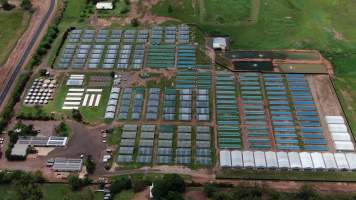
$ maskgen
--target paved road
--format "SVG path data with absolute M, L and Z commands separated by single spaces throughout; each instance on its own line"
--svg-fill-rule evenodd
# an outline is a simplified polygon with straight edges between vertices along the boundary
M 10 76 L 6 82 L 5 86 L 4 86 L 2 91 L 0 91 L 0 106 L 3 104 L 7 94 L 8 94 L 17 77 L 26 61 L 32 49 L 39 38 L 40 35 L 44 28 L 45 28 L 46 24 L 50 18 L 50 17 L 55 10 L 56 0 L 51 0 L 50 6 L 46 14 L 43 18 L 40 24 L 31 40 L 29 44 L 26 48 L 24 53 L 22 55 L 15 67 L 15 68 Z

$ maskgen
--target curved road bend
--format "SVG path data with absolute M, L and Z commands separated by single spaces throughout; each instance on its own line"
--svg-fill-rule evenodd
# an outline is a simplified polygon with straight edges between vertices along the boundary
M 53 12 L 55 10 L 56 0 L 51 0 L 50 6 L 48 10 L 34 34 L 30 42 L 27 46 L 24 52 L 15 67 L 15 68 L 6 82 L 5 85 L 1 91 L 0 98 L 0 106 L 3 104 L 7 94 L 8 94 L 18 75 L 21 69 L 28 57 L 37 40 L 38 40 L 40 35 Z

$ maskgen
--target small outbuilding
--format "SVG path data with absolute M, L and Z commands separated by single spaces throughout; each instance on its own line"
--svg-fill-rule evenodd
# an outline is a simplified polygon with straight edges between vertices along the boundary
M 99 10 L 112 10 L 113 8 L 113 3 L 111 2 L 98 2 L 96 5 L 96 9 Z
M 227 38 L 221 37 L 216 37 L 214 38 L 213 39 L 213 48 L 216 49 L 226 50 L 228 46 L 227 45 Z

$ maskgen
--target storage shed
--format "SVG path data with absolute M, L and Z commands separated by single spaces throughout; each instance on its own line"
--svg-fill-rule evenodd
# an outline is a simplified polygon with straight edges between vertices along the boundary
M 243 163 L 245 168 L 254 168 L 255 166 L 254 157 L 254 153 L 251 151 L 244 151 L 242 152 L 243 158 Z
M 278 163 L 276 155 L 276 153 L 271 151 L 267 151 L 269 152 L 265 152 L 265 156 L 266 160 L 267 168 L 278 168 Z
M 336 170 L 338 167 L 335 160 L 334 155 L 331 153 L 322 153 L 323 159 L 324 160 L 326 169 L 332 170 Z
M 262 168 L 262 169 L 267 167 L 265 155 L 265 153 L 261 151 L 255 151 L 254 153 L 255 163 L 255 167 L 258 168 Z
M 324 169 L 326 168 L 325 165 L 323 158 L 321 153 L 317 152 L 314 152 L 310 154 L 311 156 L 314 168 L 315 169 Z
M 99 10 L 112 10 L 113 8 L 113 3 L 111 2 L 98 2 L 96 5 L 96 9 Z
M 309 169 L 309 170 L 314 168 L 312 160 L 310 153 L 306 152 L 300 152 L 299 154 L 303 170 L 304 169 Z
M 221 152 L 220 150 L 220 166 L 223 167 L 231 167 L 232 163 L 231 165 L 231 156 L 230 151 L 226 150 L 222 150 Z
M 336 163 L 338 167 L 338 169 L 343 170 L 348 170 L 349 168 L 349 167 L 346 157 L 344 153 L 335 153 L 334 155 Z
M 288 152 L 288 156 L 290 164 L 290 167 L 293 169 L 301 169 L 302 167 L 299 155 L 297 152 Z
M 278 152 L 276 153 L 278 162 L 279 168 L 284 169 L 289 169 L 290 167 L 288 156 L 289 155 L 285 152 Z

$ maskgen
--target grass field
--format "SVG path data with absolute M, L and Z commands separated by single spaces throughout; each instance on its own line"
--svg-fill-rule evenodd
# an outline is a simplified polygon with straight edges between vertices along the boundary
M 164 0 L 153 8 L 154 13 L 161 15 L 180 19 L 182 22 L 195 24 L 199 26 L 202 31 L 210 35 L 225 35 L 230 37 L 232 41 L 231 46 L 235 49 L 272 50 L 273 49 L 314 49 L 318 50 L 332 62 L 336 71 L 337 78 L 336 80 L 337 92 L 341 95 L 343 106 L 352 124 L 354 132 L 356 132 L 356 123 L 354 119 L 356 118 L 356 105 L 352 100 L 356 95 L 355 79 L 356 71 L 354 65 L 356 61 L 356 23 L 355 19 L 356 15 L 356 2 L 349 0 L 310 0 L 306 1 L 294 0 L 265 0 L 259 2 L 259 12 L 256 11 L 256 1 L 250 0 L 255 6 L 243 7 L 244 1 L 234 1 L 232 6 L 217 5 L 213 0 L 203 1 L 183 0 L 182 3 L 172 3 L 173 7 L 173 11 L 169 12 L 168 7 L 172 1 L 170 0 Z M 255 21 L 250 19 L 249 23 L 235 23 L 228 20 L 223 23 L 212 23 L 207 20 L 201 20 L 202 15 L 209 10 L 209 15 L 214 16 L 220 15 L 223 6 L 224 16 L 234 15 L 238 17 L 249 12 L 253 15 L 259 14 Z M 238 5 L 241 10 L 235 10 Z
M 220 0 L 199 0 L 200 14 L 199 12 L 201 22 L 212 24 L 224 24 L 226 23 L 231 24 L 235 24 L 240 23 L 249 19 L 250 17 L 250 11 L 252 7 L 252 0 L 224 0 L 223 4 Z M 224 12 L 231 9 L 237 12 Z
M 58 86 L 54 95 L 54 100 L 49 102 L 48 104 L 42 107 L 42 110 L 45 114 L 49 115 L 53 112 L 64 116 L 71 117 L 72 111 L 70 110 L 62 110 L 62 107 L 69 88 L 66 84 L 67 78 L 62 73 L 58 79 L 59 86 Z M 89 122 L 91 124 L 99 123 L 104 121 L 103 116 L 104 116 L 111 89 L 111 83 L 110 86 L 103 87 L 99 87 L 103 89 L 103 90 L 99 105 L 98 107 L 80 107 L 79 109 L 83 117 L 83 121 Z M 38 110 L 34 107 L 22 106 L 19 111 L 19 113 L 24 113 L 26 114 L 31 113 L 34 115 Z M 87 81 L 91 75 L 99 75 L 103 76 L 110 75 L 107 73 L 100 73 L 102 74 L 94 73 L 86 73 L 85 72 Z M 92 88 L 89 85 L 88 88 Z
M 0 10 L 0 66 L 1 66 L 5 63 L 7 58 L 11 51 L 15 46 L 18 40 L 26 29 L 30 20 L 31 16 L 29 12 L 26 12 L 21 9 L 16 8 L 10 11 L 6 11 Z
M 88 193 L 92 193 L 92 196 L 93 194 L 95 200 L 102 200 L 103 198 L 103 194 L 101 193 L 95 193 L 89 192 L 89 190 L 88 189 L 84 189 L 80 191 L 76 192 L 74 192 L 70 189 L 69 185 L 61 184 L 42 184 L 41 187 L 43 194 L 44 198 L 42 199 L 51 200 L 61 200 L 65 199 L 78 200 L 85 199 L 86 196 L 87 198 Z M 13 193 L 16 192 L 10 185 L 0 185 L 0 200 L 11 200 L 11 197 L 13 197 Z M 83 196 L 86 195 L 85 197 Z
M 115 195 L 114 200 L 129 200 L 133 199 L 134 195 L 134 192 L 131 190 L 125 190 L 119 193 L 120 194 Z

